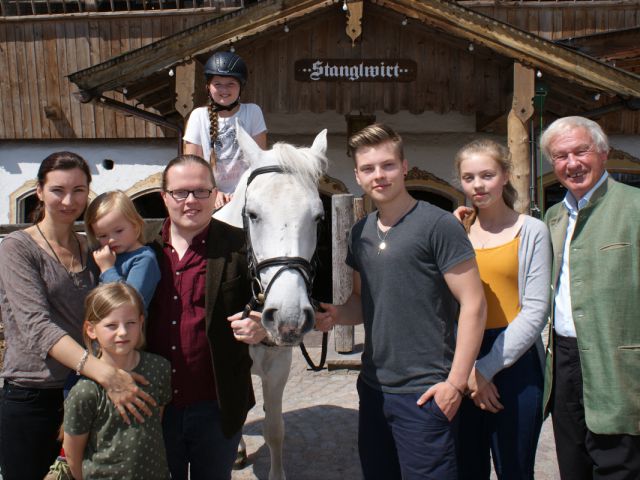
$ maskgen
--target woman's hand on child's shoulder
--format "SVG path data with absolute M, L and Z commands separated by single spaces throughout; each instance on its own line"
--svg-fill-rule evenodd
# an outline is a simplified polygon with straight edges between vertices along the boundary
M 142 375 L 135 373 L 129 373 L 124 370 L 116 369 L 104 386 L 110 399 L 114 404 L 126 424 L 130 424 L 129 413 L 140 423 L 144 423 L 144 418 L 143 414 L 150 417 L 153 413 L 150 407 L 158 405 L 151 395 L 141 389 L 137 384 L 148 385 L 149 383 Z
M 98 249 L 93 252 L 93 256 L 96 263 L 102 273 L 111 268 L 115 265 L 116 259 L 116 254 L 112 251 L 108 245 L 106 245 Z

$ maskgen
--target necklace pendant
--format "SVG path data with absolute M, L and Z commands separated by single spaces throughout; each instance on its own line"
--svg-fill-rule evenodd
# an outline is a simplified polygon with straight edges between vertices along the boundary
M 387 245 L 385 241 L 381 241 L 379 244 L 379 250 L 385 250 Z

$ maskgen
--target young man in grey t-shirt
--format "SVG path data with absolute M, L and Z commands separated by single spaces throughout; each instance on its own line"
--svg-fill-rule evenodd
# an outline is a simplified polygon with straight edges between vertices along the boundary
M 359 454 L 365 479 L 456 479 L 455 433 L 456 415 L 481 343 L 486 313 L 485 299 L 472 247 L 461 225 L 451 214 L 425 202 L 417 202 L 406 190 L 404 179 L 409 167 L 403 153 L 402 140 L 390 127 L 374 123 L 350 138 L 348 147 L 354 160 L 356 181 L 375 203 L 377 210 L 355 225 L 351 233 L 347 262 L 354 270 L 353 293 L 344 305 L 322 305 L 327 311 L 316 314 L 316 328 L 326 331 L 336 324 L 350 325 L 365 323 L 365 346 L 358 386 L 360 400 L 359 421 Z

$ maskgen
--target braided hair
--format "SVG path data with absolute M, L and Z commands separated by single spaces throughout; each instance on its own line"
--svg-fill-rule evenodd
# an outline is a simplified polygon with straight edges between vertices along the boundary
M 214 106 L 214 102 L 212 97 L 209 93 L 208 111 L 210 124 L 209 132 L 210 138 L 210 162 L 212 169 L 215 169 L 217 160 L 215 150 L 215 142 L 218 136 L 219 125 L 218 124 L 218 113 Z

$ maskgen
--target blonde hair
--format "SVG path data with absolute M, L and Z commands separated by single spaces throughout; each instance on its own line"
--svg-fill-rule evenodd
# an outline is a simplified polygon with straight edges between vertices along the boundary
M 85 316 L 82 330 L 84 343 L 89 351 L 97 357 L 101 357 L 101 348 L 99 344 L 88 336 L 86 328 L 90 325 L 96 325 L 116 309 L 125 306 L 133 306 L 137 311 L 139 316 L 144 316 L 144 303 L 137 290 L 128 284 L 123 282 L 112 282 L 99 285 L 89 293 L 85 300 Z M 140 338 L 135 348 L 139 349 L 143 347 L 145 342 L 144 335 L 141 330 Z
M 380 145 L 386 142 L 392 142 L 396 152 L 399 156 L 400 160 L 404 160 L 403 141 L 400 135 L 395 132 L 390 126 L 380 123 L 374 123 L 364 128 L 350 137 L 348 141 L 348 150 L 349 154 L 353 159 L 355 164 L 357 150 L 364 147 L 371 147 Z
M 119 190 L 102 193 L 92 201 L 86 210 L 84 218 L 85 225 L 85 229 L 89 242 L 91 248 L 98 248 L 100 244 L 96 237 L 94 227 L 95 222 L 108 213 L 113 211 L 117 211 L 123 215 L 127 221 L 134 225 L 138 230 L 138 240 L 141 244 L 145 244 L 144 233 L 144 228 L 145 224 L 143 219 L 139 214 L 135 206 L 129 197 L 123 192 Z
M 511 155 L 509 151 L 506 147 L 499 143 L 489 139 L 477 139 L 465 145 L 456 153 L 454 161 L 456 177 L 460 182 L 461 172 L 461 164 L 469 155 L 476 154 L 483 154 L 488 156 L 494 160 L 509 179 L 503 188 L 502 195 L 503 200 L 508 207 L 513 209 L 518 195 L 516 190 L 511 181 L 512 164 Z M 477 216 L 477 208 L 474 206 L 474 213 L 465 217 L 463 223 L 468 233 L 470 227 L 474 222 Z

